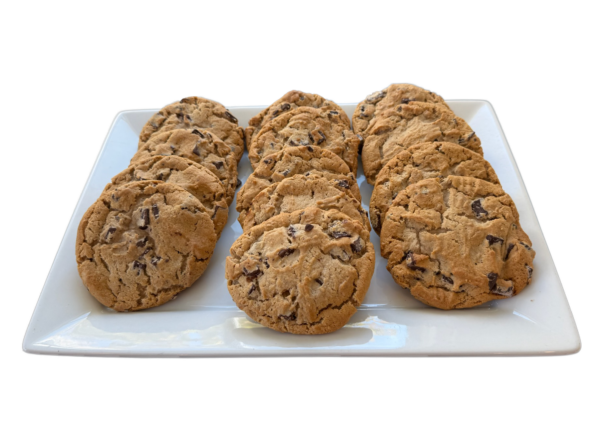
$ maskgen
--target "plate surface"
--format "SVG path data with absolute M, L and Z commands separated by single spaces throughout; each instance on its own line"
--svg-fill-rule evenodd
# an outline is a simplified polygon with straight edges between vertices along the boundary
M 425 306 L 410 296 L 409 292 L 397 286 L 386 269 L 386 261 L 379 255 L 379 236 L 370 232 L 377 253 L 375 273 L 363 304 L 345 327 L 334 333 L 320 336 L 299 336 L 275 332 L 254 322 L 235 306 L 227 290 L 225 277 L 225 259 L 232 244 L 242 233 L 234 203 L 230 208 L 229 220 L 205 273 L 192 287 L 181 293 L 177 299 L 161 307 L 134 313 L 117 313 L 100 305 L 88 292 L 78 275 L 74 253 L 77 227 L 84 212 L 95 201 L 112 177 L 126 167 L 136 150 L 139 132 L 155 110 L 123 111 L 116 116 L 69 224 L 39 299 L 23 342 L 23 349 L 30 353 L 106 356 L 343 356 L 510 355 L 554 355 L 574 353 L 580 349 L 579 335 L 557 272 L 516 164 L 491 104 L 485 101 L 447 101 L 455 113 L 466 120 L 481 139 L 486 159 L 492 164 L 504 188 L 512 197 L 520 213 L 522 227 L 529 235 L 536 252 L 534 277 L 531 284 L 516 297 L 492 302 L 473 309 L 447 312 Z M 230 107 L 242 126 L 265 107 Z M 372 190 L 359 167 L 358 179 L 364 206 L 367 211 Z M 239 178 L 243 183 L 252 171 L 246 154 L 239 165 Z M 342 105 L 350 117 L 356 104 Z

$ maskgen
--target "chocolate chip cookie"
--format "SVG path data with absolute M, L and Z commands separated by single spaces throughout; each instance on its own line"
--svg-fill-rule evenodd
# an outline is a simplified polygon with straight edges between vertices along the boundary
M 342 108 L 332 101 L 330 101 L 316 94 L 306 93 L 294 90 L 287 93 L 282 97 L 271 105 L 249 120 L 249 126 L 245 129 L 247 144 L 249 147 L 253 136 L 257 135 L 264 124 L 281 115 L 293 109 L 300 107 L 309 107 L 321 109 L 323 111 L 328 111 L 332 110 L 338 112 L 341 118 L 347 125 L 350 129 L 350 121 Z
M 234 197 L 237 184 L 237 162 L 231 149 L 220 139 L 208 131 L 195 129 L 179 129 L 159 133 L 146 142 L 137 152 L 132 159 L 130 166 L 155 156 L 179 156 L 193 161 L 205 167 L 219 178 L 225 189 L 228 206 L 230 205 Z
M 281 213 L 290 213 L 310 207 L 316 207 L 323 210 L 337 210 L 346 215 L 350 219 L 360 222 L 370 231 L 370 226 L 367 212 L 362 208 L 361 203 L 348 193 L 345 187 L 339 185 L 337 181 L 314 175 L 296 175 L 271 185 L 256 195 L 249 209 L 241 212 L 238 219 L 244 231 L 248 231 L 251 228 Z
M 218 238 L 227 222 L 228 214 L 228 207 L 223 186 L 218 178 L 205 167 L 190 160 L 177 156 L 154 156 L 131 166 L 112 178 L 112 182 L 105 187 L 105 192 L 127 183 L 145 180 L 157 180 L 178 185 L 192 194 L 203 206 L 213 221 Z
M 446 142 L 431 142 L 416 145 L 402 151 L 394 157 L 386 164 L 378 175 L 370 202 L 370 218 L 374 229 L 379 235 L 382 222 L 389 207 L 396 196 L 409 185 L 428 178 L 454 176 L 466 176 L 482 179 L 495 184 L 500 184 L 493 167 L 481 156 L 472 151 L 455 144 Z
M 238 307 L 254 320 L 265 326 L 278 331 L 299 334 L 322 334 L 334 331 L 345 325 L 361 304 L 369 286 L 374 269 L 375 255 L 373 246 L 369 239 L 369 233 L 360 223 L 348 220 L 347 216 L 338 212 L 310 208 L 290 214 L 282 214 L 252 228 L 234 243 L 226 260 L 226 276 L 229 291 Z
M 200 202 L 187 191 L 177 185 L 156 181 L 142 181 L 125 184 L 102 194 L 83 216 L 77 233 L 76 254 L 79 274 L 92 295 L 102 304 L 117 311 L 134 311 L 159 306 L 173 299 L 179 292 L 188 287 L 205 272 L 213 252 L 217 238 L 211 216 Z
M 316 146 L 301 146 L 297 147 L 287 147 L 262 159 L 237 194 L 236 209 L 241 213 L 250 207 L 256 195 L 272 184 L 297 174 L 310 175 L 319 175 L 328 179 L 336 181 L 338 185 L 347 189 L 357 200 L 361 202 L 361 194 L 354 175 L 350 171 L 348 166 L 334 153 Z
M 508 298 L 518 294 L 531 280 L 535 253 L 531 246 L 531 242 L 520 226 L 518 213 L 512 200 L 499 185 L 479 179 L 468 177 L 450 176 L 444 179 L 426 179 L 409 186 L 396 197 L 386 215 L 381 232 L 381 255 L 389 259 L 387 268 L 400 286 L 408 288 L 414 297 L 428 305 L 443 309 L 468 308 L 491 300 Z
M 401 151 L 419 143 L 428 142 L 450 142 L 455 143 L 482 155 L 481 141 L 467 123 L 446 108 L 438 105 L 420 102 L 411 102 L 393 109 L 384 111 L 371 121 L 366 131 L 366 135 L 362 152 L 362 159 L 365 175 L 369 184 L 374 184 L 378 173 L 389 160 Z
M 441 96 L 434 93 L 411 84 L 393 84 L 383 90 L 378 91 L 370 95 L 363 101 L 358 104 L 352 117 L 353 129 L 356 134 L 365 137 L 365 132 L 371 120 L 383 111 L 416 101 L 436 104 L 449 109 L 449 107 Z
M 237 163 L 241 159 L 244 149 L 244 132 L 242 127 L 238 126 L 238 120 L 220 103 L 199 97 L 188 97 L 165 107 L 158 112 L 146 123 L 141 132 L 138 147 L 140 148 L 155 134 L 176 129 L 206 129 L 221 139 L 233 150 Z
M 340 157 L 349 167 L 352 173 L 356 175 L 359 140 L 342 119 L 340 113 L 334 110 L 326 111 L 308 107 L 299 107 L 276 118 L 264 125 L 261 130 L 251 143 L 249 149 L 249 158 L 253 168 L 257 168 L 258 163 L 265 157 L 281 150 L 286 146 L 317 146 L 331 151 Z

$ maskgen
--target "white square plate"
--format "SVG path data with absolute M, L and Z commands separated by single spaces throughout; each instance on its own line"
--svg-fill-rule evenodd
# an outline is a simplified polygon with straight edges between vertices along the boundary
M 531 284 L 516 297 L 492 302 L 469 310 L 444 311 L 430 308 L 413 299 L 408 292 L 396 285 L 386 269 L 386 262 L 379 254 L 379 238 L 373 231 L 371 235 L 377 253 L 375 273 L 363 304 L 345 327 L 331 334 L 316 336 L 299 336 L 275 332 L 252 321 L 233 303 L 226 286 L 225 259 L 232 244 L 242 232 L 234 202 L 230 208 L 229 220 L 206 272 L 192 287 L 181 293 L 177 299 L 161 307 L 135 313 L 117 313 L 100 305 L 88 292 L 78 275 L 75 258 L 75 243 L 77 227 L 84 212 L 97 198 L 110 178 L 126 167 L 136 150 L 139 132 L 155 110 L 123 111 L 116 116 L 70 222 L 42 291 L 22 346 L 27 353 L 104 356 L 369 356 L 484 355 L 554 355 L 576 353 L 580 348 L 579 335 L 562 286 L 530 200 L 511 152 L 491 104 L 485 101 L 447 101 L 455 113 L 466 120 L 481 139 L 486 158 L 495 169 L 505 190 L 512 196 L 520 213 L 522 227 L 529 235 L 536 252 L 534 277 Z M 241 126 L 264 107 L 231 107 Z M 364 206 L 367 211 L 372 191 L 360 169 L 358 177 Z M 245 154 L 239 166 L 239 178 L 243 183 L 252 171 Z M 342 106 L 350 117 L 356 104 Z

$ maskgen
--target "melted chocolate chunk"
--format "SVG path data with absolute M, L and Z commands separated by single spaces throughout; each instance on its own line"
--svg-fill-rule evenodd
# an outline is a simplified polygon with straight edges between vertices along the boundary
M 287 143 L 290 146 L 298 146 L 298 145 L 294 140 L 290 139 L 289 139 Z
M 272 163 L 272 159 L 266 159 L 262 161 L 264 162 L 264 163 L 268 165 L 268 164 Z
M 225 118 L 226 118 L 233 123 L 237 124 L 238 122 L 237 118 L 234 117 L 230 112 L 226 111 L 224 114 Z
M 200 157 L 201 155 L 201 153 L 197 145 L 196 145 L 192 151 L 192 153 Z
M 472 202 L 471 207 L 477 218 L 481 218 L 483 214 L 484 215 L 488 215 L 488 211 L 483 208 L 481 202 L 481 198 L 477 200 Z
M 401 100 L 401 104 L 407 104 L 412 100 L 408 98 L 404 98 L 402 99 Z
M 151 259 L 151 264 L 154 266 L 156 266 L 158 262 L 162 259 L 160 256 L 156 256 Z
M 318 145 L 319 145 L 323 143 L 326 139 L 326 137 L 322 131 L 320 130 L 318 130 L 318 132 L 321 138 L 315 143 Z
M 105 240 L 108 240 L 111 235 L 115 233 L 117 229 L 114 227 L 110 227 L 107 231 L 105 236 Z
M 205 135 L 198 130 L 197 129 L 193 129 L 191 133 L 199 136 L 204 139 L 205 137 Z
M 137 258 L 143 258 L 147 253 L 151 251 L 151 250 L 152 249 L 148 248 Z
M 278 255 L 281 258 L 288 256 L 295 252 L 295 249 L 287 248 L 288 249 L 283 249 L 279 250 Z
M 314 227 L 312 224 L 307 224 L 305 227 L 305 231 L 308 232 L 312 231 Z
M 243 271 L 243 273 L 246 278 L 250 281 L 257 278 L 263 274 L 262 270 L 258 268 L 256 270 L 249 272 L 244 266 Z
M 150 222 L 149 215 L 149 209 L 144 207 L 141 211 L 140 221 L 139 219 L 138 223 L 138 227 L 143 230 L 147 229 Z
M 349 182 L 346 180 L 336 180 L 336 181 L 338 185 L 339 186 L 343 188 L 349 189 Z
M 338 239 L 346 237 L 351 237 L 351 234 L 344 232 L 332 232 L 331 235 L 334 239 Z
M 145 246 L 147 241 L 147 237 L 145 237 L 137 241 L 136 246 L 140 247 L 144 247 Z
M 487 276 L 489 281 L 488 284 L 490 293 L 491 292 L 492 292 L 496 289 L 497 285 L 497 280 L 498 276 L 496 273 L 490 272 Z
M 314 143 L 315 142 L 314 138 L 311 133 L 308 133 L 309 141 L 310 139 L 311 143 Z
M 532 248 L 526 244 L 522 242 L 519 243 L 524 246 L 527 250 L 532 250 Z
M 284 176 L 286 176 L 291 172 L 289 171 L 291 170 L 287 169 L 284 171 L 280 173 Z
M 528 265 L 525 265 L 526 268 L 528 272 L 528 282 L 527 280 L 528 284 L 530 280 L 531 280 L 533 271 L 533 268 Z
M 307 150 L 312 153 L 313 151 L 314 153 L 314 151 L 313 147 L 309 146 L 307 146 Z M 312 139 L 312 136 L 311 137 Z
M 377 93 L 375 93 L 367 98 L 366 101 L 368 103 L 375 103 L 377 102 L 386 96 L 386 92 L 385 91 L 381 91 Z
M 363 247 L 360 237 L 359 237 L 350 245 L 353 252 L 355 253 L 359 253 L 362 251 Z
M 253 283 L 250 288 L 248 292 L 248 295 L 252 294 L 256 289 L 256 287 L 254 283 Z
M 515 244 L 510 243 L 508 246 L 506 254 L 504 260 L 505 261 L 507 260 L 510 254 L 510 253 L 515 246 Z
M 421 272 L 425 272 L 426 270 L 425 268 L 417 266 L 412 252 L 409 251 L 406 255 L 407 266 L 409 269 Z
M 290 237 L 295 238 L 296 231 L 294 227 L 290 225 L 287 231 L 287 232 Z
M 504 288 L 500 286 L 496 286 L 496 287 L 493 291 L 494 294 L 496 294 L 504 296 L 509 297 L 513 296 L 513 286 L 511 286 Z
M 137 261 L 135 261 L 134 260 L 132 268 L 138 270 L 138 276 L 141 272 L 141 271 L 146 269 L 146 265 Z
M 504 240 L 502 238 L 496 237 L 492 235 L 488 235 L 487 234 L 486 239 L 489 243 L 490 246 L 496 243 L 498 243 L 501 245 L 502 245 Z
M 270 265 L 267 258 L 266 257 L 263 261 L 263 262 L 266 266 L 268 270 L 270 267 Z
M 442 274 L 440 274 L 443 281 L 444 281 L 452 285 L 454 284 L 454 282 L 452 278 L 444 275 Z
M 296 320 L 296 313 L 293 313 L 289 315 L 279 315 L 279 318 L 288 321 L 292 321 Z
M 215 161 L 217 162 L 212 162 L 214 166 L 218 169 L 221 169 L 224 165 L 225 164 L 221 161 Z
M 159 215 L 159 210 L 157 204 L 153 204 L 152 207 L 152 212 L 155 219 L 158 219 Z
M 339 112 L 335 111 L 336 110 L 333 110 L 329 111 L 329 114 L 334 115 L 339 115 Z
M 315 279 L 315 280 L 318 284 L 322 286 L 323 285 L 323 281 L 319 278 Z

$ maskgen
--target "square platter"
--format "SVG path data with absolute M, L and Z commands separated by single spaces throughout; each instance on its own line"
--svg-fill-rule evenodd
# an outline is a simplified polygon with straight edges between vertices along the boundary
M 480 100 L 447 101 L 455 113 L 467 121 L 481 139 L 486 158 L 495 169 L 504 189 L 512 196 L 520 213 L 522 227 L 530 237 L 536 253 L 534 279 L 517 297 L 491 302 L 473 309 L 444 311 L 428 307 L 412 298 L 409 292 L 397 286 L 386 269 L 386 261 L 379 255 L 379 237 L 371 231 L 371 238 L 376 250 L 376 267 L 369 290 L 362 305 L 346 326 L 331 334 L 312 336 L 285 334 L 270 330 L 253 321 L 238 309 L 228 293 L 225 277 L 225 259 L 232 244 L 242 234 L 234 201 L 230 208 L 229 219 L 205 273 L 192 287 L 180 293 L 177 299 L 160 307 L 140 312 L 119 313 L 104 307 L 91 296 L 79 277 L 75 259 L 75 238 L 80 219 L 113 176 L 126 167 L 136 150 L 140 130 L 156 110 L 123 111 L 116 116 L 79 200 L 41 293 L 23 342 L 23 349 L 30 353 L 93 356 L 191 357 L 212 356 L 445 356 L 478 355 L 556 355 L 576 353 L 580 348 L 579 335 L 556 269 L 519 171 L 493 108 L 489 102 Z M 242 127 L 264 107 L 229 107 Z M 359 167 L 358 178 L 364 207 L 367 211 L 372 190 Z M 244 183 L 252 170 L 245 154 L 239 165 L 239 179 Z M 350 117 L 356 104 L 341 105 Z

